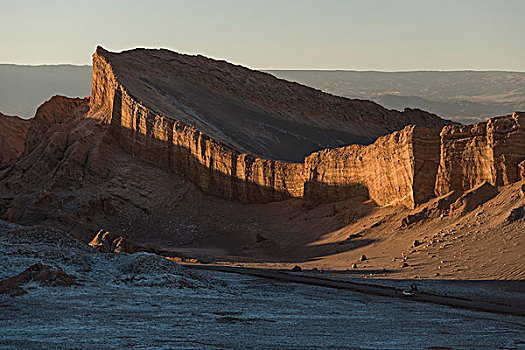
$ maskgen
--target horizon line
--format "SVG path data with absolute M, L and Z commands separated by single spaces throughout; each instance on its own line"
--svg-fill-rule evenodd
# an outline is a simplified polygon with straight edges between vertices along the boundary
M 503 73 L 525 73 L 525 71 L 498 69 L 483 69 L 479 70 L 475 69 L 424 69 L 402 70 L 389 70 L 367 69 L 356 69 L 334 68 L 256 68 L 246 67 L 248 68 L 265 72 L 272 71 L 315 72 L 345 72 L 368 73 L 404 73 L 435 72 L 439 73 L 441 72 L 445 73 L 458 72 L 483 72 L 488 73 L 492 72 Z M 0 66 L 31 67 L 31 68 L 67 66 L 72 67 L 92 67 L 92 64 L 76 64 L 68 63 L 46 64 L 27 64 L 9 63 L 1 62 Z

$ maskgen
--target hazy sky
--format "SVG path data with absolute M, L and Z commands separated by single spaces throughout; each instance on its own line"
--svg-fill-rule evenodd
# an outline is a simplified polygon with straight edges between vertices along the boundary
M 90 64 L 92 54 L 97 44 L 114 51 L 138 47 L 162 47 L 185 53 L 199 53 L 255 68 L 389 70 L 453 70 L 460 69 L 525 71 L 525 0 L 456 0 L 433 0 L 343 1 L 229 0 L 189 1 L 129 0 L 125 1 L 101 0 L 78 1 L 38 0 L 0 0 L 0 62 L 23 64 L 55 64 L 59 63 Z

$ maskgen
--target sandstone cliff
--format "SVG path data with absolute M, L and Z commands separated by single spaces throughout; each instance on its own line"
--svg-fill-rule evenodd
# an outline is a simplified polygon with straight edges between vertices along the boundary
M 350 144 L 369 144 L 381 136 L 413 124 L 428 127 L 441 127 L 452 124 L 432 114 L 418 110 L 407 110 L 403 112 L 388 110 L 370 101 L 348 99 L 327 94 L 315 89 L 276 78 L 272 75 L 200 56 L 183 55 L 166 50 L 137 49 L 120 53 L 111 53 L 99 47 L 93 57 L 92 108 L 112 107 L 115 90 L 121 90 L 124 104 L 128 97 L 149 111 L 152 124 L 155 116 L 182 122 L 240 153 L 246 153 L 269 159 L 299 162 L 313 151 Z
M 485 181 L 497 186 L 519 179 L 518 163 L 524 160 L 523 126 L 518 113 L 511 117 L 492 118 L 489 122 L 466 126 L 446 125 L 439 136 L 442 125 L 450 123 L 419 111 L 394 112 L 386 110 L 372 103 L 335 97 L 310 88 L 276 79 L 268 75 L 199 56 L 180 55 L 166 50 L 137 50 L 116 54 L 98 48 L 93 57 L 93 76 L 90 114 L 108 124 L 121 145 L 132 154 L 162 167 L 184 175 L 196 184 L 207 194 L 248 203 L 264 203 L 292 197 L 303 198 L 310 204 L 335 201 L 354 196 L 367 196 L 380 205 L 403 204 L 411 208 L 433 197 L 455 190 L 465 191 Z M 238 113 L 240 107 L 246 115 L 257 116 L 259 123 L 268 123 L 295 136 L 309 128 L 314 128 L 321 139 L 328 127 L 344 132 L 352 130 L 373 139 L 389 128 L 396 129 L 407 123 L 421 124 L 378 138 L 372 145 L 354 145 L 317 151 L 306 157 L 303 164 L 275 160 L 269 148 L 290 149 L 295 144 L 284 142 L 281 136 L 254 129 L 249 136 L 241 126 L 246 125 Z M 312 135 L 302 134 L 300 143 L 307 144 Z M 262 109 L 280 116 L 258 114 Z M 258 109 L 243 109 L 247 104 Z M 365 115 L 369 117 L 366 123 L 361 123 Z
M 520 180 L 519 164 L 525 160 L 525 113 L 517 112 L 510 116 L 492 118 L 487 122 L 470 125 L 452 126 L 444 127 L 441 133 L 441 150 L 440 163 L 436 183 L 436 194 L 441 195 L 453 190 L 466 191 L 486 181 L 495 186 L 505 185 Z
M 297 136 L 298 131 L 314 130 L 315 136 L 303 134 L 297 141 L 303 146 L 310 137 L 321 137 L 329 124 L 332 129 L 357 132 L 370 140 L 385 132 L 413 122 L 434 127 L 450 123 L 421 111 L 390 112 L 371 102 L 350 100 L 329 95 L 307 87 L 279 80 L 266 74 L 199 57 L 186 56 L 167 51 L 137 50 L 116 55 L 99 48 L 93 57 L 93 77 L 90 114 L 110 125 L 120 144 L 134 155 L 163 167 L 185 175 L 200 187 L 205 193 L 249 203 L 269 202 L 292 197 L 302 197 L 308 187 L 308 203 L 331 201 L 357 195 L 367 195 L 382 205 L 398 203 L 413 206 L 428 198 L 433 191 L 439 145 L 437 134 L 429 129 L 410 127 L 400 133 L 382 138 L 370 146 L 352 146 L 334 153 L 342 152 L 357 159 L 335 164 L 329 151 L 314 154 L 304 163 L 293 163 L 260 157 L 271 153 L 251 146 L 262 144 L 270 145 L 265 132 L 250 129 L 251 135 L 227 126 L 229 121 L 221 118 L 225 125 L 214 124 L 223 112 L 235 117 L 239 102 L 277 113 L 280 117 L 266 115 L 262 117 L 252 110 L 245 110 L 246 114 L 263 118 L 257 122 L 271 122 L 273 127 L 289 127 L 283 132 Z M 151 92 L 151 84 L 157 81 L 166 83 L 166 77 L 159 76 L 159 67 L 175 75 L 168 79 L 181 90 L 157 91 Z M 189 90 L 203 98 L 201 106 L 220 100 L 220 105 L 213 105 L 218 115 L 187 107 L 192 97 Z M 272 147 L 286 150 L 295 147 L 294 143 L 285 143 L 277 133 L 270 137 Z M 353 160 L 355 168 L 342 170 L 345 174 L 338 177 L 338 170 L 322 170 L 326 173 L 319 177 L 316 173 L 322 168 L 350 166 Z M 379 171 L 388 184 L 374 183 L 370 178 L 375 170 L 374 164 L 382 167 Z M 207 79 L 218 74 L 224 78 L 213 84 Z M 258 155 L 243 153 L 246 149 L 255 151 Z M 383 157 L 383 161 L 369 162 L 376 157 Z M 318 118 L 307 115 L 306 110 L 316 114 Z M 252 143 L 237 143 L 244 138 Z M 363 162 L 360 152 L 368 154 Z M 146 64 L 152 60 L 160 66 Z M 291 100 L 283 99 L 284 91 Z M 235 141 L 230 135 L 240 136 Z
M 11 160 L 19 156 L 23 152 L 27 130 L 29 129 L 30 121 L 14 116 L 8 116 L 0 113 L 0 164 Z
M 522 176 L 519 169 L 525 159 L 523 114 L 494 118 L 488 122 L 469 126 L 447 126 L 441 129 L 413 125 L 379 138 L 370 145 L 352 145 L 316 151 L 305 158 L 303 163 L 292 163 L 243 152 L 238 145 L 214 138 L 201 130 L 199 123 L 192 124 L 187 110 L 183 114 L 165 115 L 130 92 L 125 82 L 140 94 L 140 89 L 129 70 L 137 64 L 137 60 L 147 54 L 160 60 L 160 66 L 170 71 L 171 61 L 166 62 L 166 57 L 183 60 L 185 67 L 195 60 L 204 66 L 190 69 L 205 69 L 203 75 L 209 77 L 211 66 L 222 66 L 237 83 L 241 77 L 248 79 L 248 90 L 254 84 L 250 70 L 221 62 L 163 52 L 140 50 L 133 54 L 112 54 L 100 48 L 94 55 L 92 93 L 89 99 L 72 99 L 56 96 L 39 108 L 28 134 L 24 155 L 17 164 L 2 173 L 3 178 L 12 178 L 2 185 L 13 191 L 45 180 L 49 189 L 58 186 L 64 181 L 81 182 L 86 175 L 93 174 L 100 178 L 110 178 L 114 171 L 104 155 L 112 151 L 108 145 L 116 142 L 132 156 L 183 176 L 198 186 L 205 194 L 246 203 L 266 203 L 291 198 L 303 198 L 306 203 L 312 205 L 363 196 L 371 199 L 380 206 L 401 205 L 412 208 L 434 197 L 456 190 L 460 193 L 470 189 L 485 181 L 496 186 L 516 181 Z M 251 97 L 250 103 L 270 109 L 283 106 L 269 97 L 270 86 L 263 86 L 267 91 Z M 333 96 L 325 96 L 318 91 L 276 80 L 280 89 L 287 86 L 307 94 L 321 94 L 327 102 L 328 112 L 333 106 Z M 209 81 L 181 69 L 178 62 L 173 68 L 192 84 L 198 83 L 210 88 Z M 237 86 L 229 92 L 228 98 L 244 96 Z M 20 214 L 17 205 L 12 205 L 7 217 Z M 166 96 L 166 100 L 159 106 L 179 105 Z M 226 94 L 227 86 L 223 81 L 216 90 Z M 287 114 L 282 120 L 300 120 L 299 116 Z M 356 101 L 341 99 L 342 103 L 357 107 Z M 46 195 L 42 194 L 36 199 L 39 204 L 46 201 Z M 343 121 L 343 117 L 334 112 L 333 121 Z M 144 99 L 154 103 L 154 98 L 145 93 Z M 420 117 L 432 125 L 436 120 Z M 311 119 L 303 116 L 307 124 L 314 125 Z M 372 114 L 371 119 L 377 124 L 381 124 Z M 120 68 L 122 75 L 115 73 Z
M 433 196 L 434 188 L 434 181 L 439 162 L 439 130 L 412 126 L 380 138 L 373 145 L 365 146 L 353 145 L 316 152 L 306 158 L 305 165 L 308 176 L 305 188 L 305 200 L 313 203 L 337 201 L 357 195 L 365 195 L 381 206 L 400 204 L 409 207 L 413 207 L 426 201 Z

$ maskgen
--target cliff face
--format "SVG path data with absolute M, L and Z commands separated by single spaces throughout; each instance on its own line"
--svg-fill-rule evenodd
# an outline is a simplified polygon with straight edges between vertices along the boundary
M 242 151 L 251 148 L 250 143 L 239 144 L 231 135 L 241 135 L 239 140 L 244 138 L 242 130 L 222 129 L 206 114 L 189 107 L 190 89 L 194 94 L 204 93 L 203 104 L 207 106 L 215 97 L 221 101 L 214 107 L 223 108 L 224 96 L 218 98 L 217 91 L 221 91 L 229 100 L 245 97 L 250 105 L 280 113 L 285 122 L 297 122 L 300 118 L 288 109 L 278 93 L 272 100 L 268 91 L 272 87 L 264 85 L 263 93 L 248 94 L 230 81 L 238 82 L 244 72 L 248 91 L 254 86 L 253 78 L 247 69 L 198 57 L 191 57 L 163 51 L 140 50 L 124 54 L 113 54 L 99 48 L 93 57 L 93 79 L 89 115 L 109 124 L 113 137 L 131 154 L 161 167 L 183 175 L 201 188 L 204 193 L 246 203 L 262 203 L 291 198 L 303 198 L 310 204 L 336 201 L 355 196 L 367 196 L 380 205 L 403 205 L 412 208 L 439 194 L 443 194 L 455 189 L 465 191 L 484 181 L 497 185 L 517 181 L 519 176 L 518 165 L 525 157 L 523 122 L 519 113 L 511 117 L 494 118 L 490 122 L 468 126 L 446 126 L 442 129 L 411 126 L 379 138 L 372 145 L 354 145 L 317 151 L 306 157 L 303 163 L 295 163 L 266 158 Z M 146 93 L 144 89 L 152 89 L 153 78 L 166 82 L 164 78 L 137 73 L 142 71 L 137 62 L 138 58 L 150 59 L 157 56 L 159 67 L 154 69 L 174 70 L 184 82 L 176 80 L 182 95 L 174 95 L 176 90 L 164 91 L 164 101 L 159 102 L 158 89 L 153 93 Z M 352 127 L 351 118 L 342 114 L 343 107 L 334 107 L 339 98 L 297 85 L 278 81 L 277 85 L 320 97 L 326 103 L 324 111 L 316 101 L 311 107 L 321 114 L 333 111 L 333 125 Z M 406 118 L 441 127 L 446 121 L 437 121 L 417 111 L 405 111 L 399 127 Z M 213 83 L 199 75 L 181 69 L 193 62 L 204 66 L 189 67 L 190 70 L 205 69 L 203 76 L 208 76 L 214 65 L 226 70 L 214 73 L 222 78 Z M 317 120 L 303 114 L 302 118 L 310 128 L 326 122 L 328 117 Z M 370 119 L 377 125 L 388 122 L 389 117 L 384 110 L 380 116 L 372 114 Z M 356 101 L 343 99 L 343 105 L 355 112 L 359 105 Z M 277 147 L 287 148 L 276 135 L 270 136 Z M 277 80 L 264 74 L 260 78 Z M 253 145 L 261 141 L 254 135 Z M 138 67 L 134 74 L 129 73 L 133 67 Z M 238 99 L 229 106 L 238 106 Z M 143 82 L 137 83 L 137 76 Z
M 367 146 L 354 145 L 316 152 L 306 158 L 305 165 L 308 178 L 305 189 L 305 199 L 311 203 L 330 202 L 347 198 L 356 195 L 366 195 L 380 205 L 403 205 L 411 207 L 424 202 L 433 196 L 434 182 L 439 162 L 439 130 L 410 126 L 398 132 L 379 138 L 374 144 Z
M 262 158 L 294 162 L 302 162 L 305 156 L 315 151 L 351 144 L 370 144 L 380 136 L 385 135 L 409 125 L 441 128 L 452 123 L 429 113 L 419 110 L 408 110 L 401 112 L 386 109 L 370 101 L 354 100 L 335 96 L 298 84 L 278 79 L 271 75 L 200 56 L 183 55 L 166 50 L 137 49 L 120 53 L 112 53 L 98 47 L 93 57 L 94 74 L 97 78 L 92 87 L 92 105 L 98 107 L 111 102 L 116 85 L 123 85 L 128 95 L 155 114 L 193 126 L 197 130 L 240 153 L 253 154 Z
M 412 126 L 394 134 L 379 138 L 372 146 L 353 145 L 337 149 L 317 152 L 306 158 L 305 163 L 293 163 L 268 159 L 249 154 L 239 152 L 237 148 L 213 139 L 192 125 L 161 115 L 134 98 L 116 76 L 112 65 L 105 57 L 96 53 L 94 57 L 94 71 L 90 106 L 92 115 L 111 125 L 114 134 L 121 145 L 134 155 L 163 167 L 185 175 L 195 183 L 207 194 L 248 203 L 270 202 L 291 197 L 299 198 L 305 196 L 309 203 L 332 201 L 359 195 L 367 195 L 381 205 L 392 204 L 402 204 L 412 207 L 432 194 L 439 150 L 438 131 Z M 417 169 L 418 176 L 414 176 Z
M 95 59 L 91 103 L 91 115 L 98 118 L 111 125 L 112 132 L 122 146 L 134 155 L 164 168 L 183 174 L 200 187 L 204 193 L 218 196 L 227 199 L 235 199 L 244 202 L 267 202 L 281 200 L 290 197 L 301 197 L 303 192 L 303 165 L 265 159 L 247 154 L 239 154 L 232 149 L 212 139 L 192 126 L 176 120 L 159 115 L 131 97 L 124 86 L 118 83 L 115 77 L 107 77 L 112 71 L 110 66 L 102 60 Z
M 492 185 L 499 186 L 515 182 L 520 179 L 519 165 L 525 158 L 525 113 L 515 113 L 511 116 L 492 118 L 488 122 L 462 126 L 450 126 L 444 127 L 441 133 L 441 150 L 440 163 L 436 183 L 436 194 L 441 195 L 453 190 L 466 191 L 485 181 Z
M 17 157 L 22 153 L 27 132 L 29 128 L 30 122 L 29 120 L 25 120 L 15 116 L 8 116 L 0 113 L 0 164 L 7 162 Z

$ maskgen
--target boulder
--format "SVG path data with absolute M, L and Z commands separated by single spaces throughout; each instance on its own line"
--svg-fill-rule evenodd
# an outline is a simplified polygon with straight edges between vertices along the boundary
M 423 244 L 424 243 L 418 240 L 414 240 L 413 245 L 412 243 L 412 247 L 414 247 L 414 248 L 419 246 Z
M 100 230 L 92 240 L 89 245 L 95 248 L 100 252 L 105 253 L 135 253 L 141 251 L 141 250 L 138 246 L 122 237 L 104 230 Z
M 507 224 L 508 223 L 511 223 L 519 220 L 525 217 L 525 206 L 518 206 L 520 207 L 513 208 L 506 219 Z
M 302 270 L 303 269 L 299 266 L 297 265 L 292 268 L 292 272 L 301 272 Z
M 483 183 L 477 186 L 466 192 L 460 197 L 451 205 L 450 212 L 451 215 L 460 216 L 470 212 L 486 202 L 493 198 L 498 194 L 498 190 L 494 186 L 487 182 L 483 182 Z

